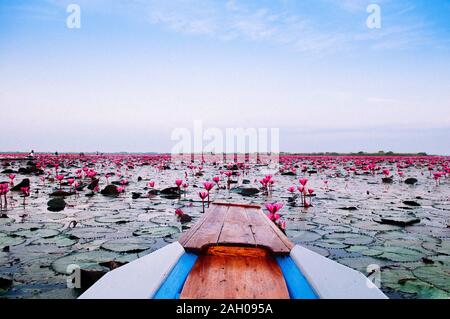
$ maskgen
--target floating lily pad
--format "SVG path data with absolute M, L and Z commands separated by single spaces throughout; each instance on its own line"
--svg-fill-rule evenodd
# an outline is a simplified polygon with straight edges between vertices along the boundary
M 117 231 L 116 229 L 107 227 L 77 227 L 67 232 L 70 234 L 80 239 L 89 239 L 102 238 L 106 236 L 108 234 L 113 233 Z
M 395 230 L 399 228 L 398 226 L 391 225 L 385 224 L 381 224 L 374 221 L 358 221 L 360 222 L 353 223 L 352 226 L 362 229 L 372 231 L 386 231 Z
M 152 227 L 148 227 L 140 229 L 137 230 L 133 232 L 133 235 L 138 236 L 143 236 L 157 238 L 161 238 L 173 235 L 180 232 L 178 228 L 173 226 L 154 226 Z
M 345 244 L 350 245 L 366 245 L 371 243 L 375 240 L 373 238 L 367 235 L 356 233 L 352 233 L 348 232 L 342 233 L 337 232 L 335 233 L 330 234 L 324 236 L 324 239 L 332 239 L 336 240 L 341 241 Z
M 57 230 L 51 229 L 42 228 L 38 229 L 22 230 L 16 232 L 13 234 L 29 238 L 48 238 L 53 237 L 61 233 Z
M 8 259 L 8 254 L 0 251 L 0 265 L 3 265 L 7 263 Z M 1 248 L 1 244 L 0 242 L 0 246 Z
M 172 243 L 176 241 L 180 238 L 181 234 L 182 233 L 175 233 L 177 234 L 173 234 L 169 236 L 167 236 L 163 238 L 165 242 L 170 243 Z
M 42 223 L 33 223 L 27 222 L 25 223 L 15 223 L 8 225 L 2 225 L 1 230 L 8 233 L 12 233 L 21 230 L 26 230 L 42 228 L 46 225 Z
M 450 255 L 450 240 L 444 240 L 440 243 L 434 242 L 424 242 L 422 245 L 423 248 L 430 250 L 439 254 L 445 254 Z
M 378 256 L 383 254 L 384 253 L 380 250 L 376 249 L 371 249 L 371 248 L 366 246 L 362 246 L 354 245 L 345 250 L 352 252 L 360 253 L 366 256 Z
M 14 246 L 19 245 L 25 242 L 25 238 L 20 236 L 14 235 L 8 235 L 4 233 L 0 233 L 0 249 L 2 249 L 7 246 Z
M 415 226 L 409 226 L 407 229 L 409 232 L 414 233 L 427 235 L 439 237 L 447 237 L 449 236 L 449 232 L 448 228 L 439 227 L 427 226 L 417 225 L 413 225 Z
M 395 231 L 381 232 L 376 235 L 377 238 L 381 240 L 387 241 L 391 243 L 401 243 L 405 245 L 410 245 L 414 242 L 423 242 L 440 243 L 441 240 L 432 236 L 423 234 L 414 234 L 404 231 Z
M 386 245 L 384 246 L 374 246 L 370 248 L 369 254 L 372 254 L 372 252 L 377 250 L 383 253 L 376 257 L 381 258 L 396 262 L 411 262 L 420 260 L 424 257 L 424 253 L 414 249 L 410 249 L 402 246 L 390 246 Z M 366 254 L 363 250 L 362 254 Z
M 99 223 L 111 223 L 122 224 L 127 223 L 132 221 L 132 217 L 131 219 L 130 216 L 125 216 L 118 214 L 120 215 L 107 216 L 103 216 L 95 218 L 95 221 Z
M 14 222 L 14 219 L 10 218 L 0 218 L 0 225 L 2 225 L 9 224 Z
M 383 286 L 392 289 L 406 293 L 416 294 L 418 298 L 432 299 L 444 298 L 448 298 L 450 295 L 446 292 L 431 285 L 419 279 L 414 276 L 413 272 L 405 269 L 384 269 L 381 274 L 381 281 Z
M 99 250 L 95 250 L 95 251 L 75 253 L 65 256 L 54 261 L 51 266 L 57 273 L 64 274 L 70 274 L 67 270 L 68 266 L 73 264 L 78 265 L 81 269 L 85 269 L 103 271 L 108 271 L 109 269 L 99 264 L 111 261 L 124 261 L 131 256 L 119 256 L 115 253 L 110 251 Z
M 347 226 L 335 225 L 329 225 L 331 226 L 327 226 L 320 228 L 324 231 L 332 233 L 337 232 L 349 232 L 351 231 L 351 227 Z
M 77 243 L 77 239 L 72 239 L 66 236 L 62 235 L 61 236 L 57 236 L 49 238 L 41 238 L 33 241 L 31 244 L 36 245 L 55 245 L 58 247 L 68 247 L 73 245 Z
M 317 240 L 321 238 L 321 235 L 313 231 L 303 230 L 298 231 L 292 230 L 288 230 L 287 233 L 294 243 L 312 242 Z
M 289 217 L 285 217 L 287 229 L 288 231 L 292 229 L 295 230 L 309 230 L 317 228 L 317 225 L 309 222 L 304 221 L 300 221 Z
M 385 264 L 386 263 L 381 260 L 371 257 L 367 257 L 363 256 L 365 257 L 348 257 L 342 258 L 337 260 L 337 262 L 342 264 L 359 271 L 366 275 L 367 275 L 368 266 L 371 265 L 377 265 L 381 267 L 385 265 Z
M 349 247 L 349 245 L 345 244 L 340 241 L 339 241 L 332 239 L 323 239 L 314 243 L 317 246 L 319 246 L 326 249 L 343 249 Z
M 433 207 L 438 209 L 450 211 L 450 203 L 440 203 L 432 205 Z
M 126 252 L 131 253 L 135 253 L 150 249 L 156 241 L 152 239 L 148 238 L 144 238 L 130 238 L 116 239 L 108 241 L 102 244 L 101 248 L 111 251 L 122 253 Z
M 428 283 L 449 293 L 450 293 L 450 267 L 441 266 L 437 266 L 431 265 L 433 266 L 425 266 L 419 267 L 413 270 L 413 274 L 420 279 Z
M 31 216 L 31 220 L 34 221 L 55 220 L 59 220 L 63 219 L 67 217 L 68 216 L 62 213 L 40 213 L 38 214 L 34 214 Z
M 157 216 L 150 219 L 151 222 L 158 224 L 168 225 L 173 224 L 177 221 L 176 220 L 175 216 L 165 215 L 159 215 L 161 216 Z

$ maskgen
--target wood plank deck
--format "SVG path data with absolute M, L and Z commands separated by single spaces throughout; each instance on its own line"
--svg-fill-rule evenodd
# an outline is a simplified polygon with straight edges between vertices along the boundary
M 262 247 L 268 249 L 275 255 L 287 255 L 294 246 L 289 240 L 266 216 L 263 212 L 260 206 L 256 205 L 229 203 L 212 203 L 210 208 L 205 213 L 203 217 L 187 232 L 182 235 L 179 240 L 180 244 L 188 251 L 199 252 L 209 246 L 214 245 L 238 246 L 251 247 Z
M 289 299 L 290 297 L 282 272 L 274 257 L 264 249 L 260 248 L 252 248 L 225 246 L 213 246 L 208 248 L 205 254 L 199 257 L 188 277 L 180 295 L 180 299 Z

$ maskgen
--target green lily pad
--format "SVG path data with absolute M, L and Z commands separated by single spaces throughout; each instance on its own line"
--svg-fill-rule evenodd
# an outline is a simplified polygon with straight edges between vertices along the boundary
M 317 225 L 309 222 L 296 220 L 288 217 L 286 218 L 285 218 L 287 226 L 287 231 L 292 230 L 309 230 L 317 228 Z
M 384 253 L 380 250 L 376 249 L 371 249 L 370 247 L 364 246 L 355 245 L 346 249 L 347 251 L 355 253 L 360 253 L 366 256 L 378 256 L 383 254 Z
M 430 265 L 431 266 L 425 266 L 419 267 L 413 270 L 413 274 L 418 278 L 438 288 L 450 293 L 450 267 Z
M 450 255 L 450 241 L 448 240 L 444 240 L 440 243 L 432 242 L 424 242 L 422 245 L 424 248 L 432 251 L 439 254 L 443 254 Z
M 370 236 L 366 235 L 357 233 L 352 233 L 348 232 L 342 233 L 337 232 L 327 235 L 324 236 L 324 239 L 332 239 L 336 240 L 341 241 L 345 244 L 350 245 L 366 245 L 371 243 L 375 240 Z
M 323 239 L 314 243 L 315 245 L 326 249 L 343 249 L 349 247 L 349 245 L 345 244 L 340 241 L 335 240 L 331 239 Z
M 351 228 L 347 226 L 335 225 L 330 225 L 328 226 L 327 226 L 320 228 L 324 231 L 332 233 L 337 232 L 350 232 L 351 230 Z
M 424 253 L 414 249 L 410 249 L 402 246 L 390 246 L 386 245 L 384 246 L 374 246 L 369 249 L 372 250 L 377 250 L 383 253 L 376 257 L 381 258 L 396 262 L 412 262 L 421 260 L 425 256 Z M 363 251 L 362 254 L 366 254 Z
M 3 265 L 7 263 L 8 261 L 8 254 L 0 251 L 0 265 Z
M 338 259 L 337 262 L 359 271 L 366 275 L 367 275 L 367 270 L 369 265 L 377 265 L 381 267 L 385 266 L 385 262 L 379 259 L 371 257 L 367 257 L 366 256 L 362 257 L 347 257 Z
M 14 234 L 17 235 L 29 238 L 48 238 L 53 237 L 61 233 L 57 230 L 51 229 L 41 228 L 39 229 L 23 230 L 15 232 Z
M 390 225 L 384 224 L 380 224 L 374 221 L 358 221 L 360 222 L 353 223 L 352 226 L 362 229 L 372 231 L 386 231 L 395 230 L 399 228 L 399 226 Z
M 122 224 L 127 223 L 132 221 L 132 219 L 128 216 L 118 215 L 115 215 L 111 216 L 103 216 L 95 218 L 95 221 L 99 223 L 111 223 Z
M 35 214 L 31 216 L 31 221 L 35 221 L 52 220 L 59 220 L 63 219 L 67 217 L 68 216 L 62 213 L 53 213 L 49 212 L 47 213 L 43 213 Z
M 19 245 L 25 242 L 25 238 L 20 236 L 14 235 L 8 235 L 4 233 L 0 233 L 0 249 L 2 249 L 7 246 L 14 246 Z
M 14 219 L 7 217 L 9 218 L 0 218 L 0 225 L 10 224 L 14 222 Z
M 394 290 L 412 294 L 416 294 L 418 298 L 431 299 L 447 299 L 450 295 L 446 292 L 431 285 L 419 279 L 417 279 L 411 271 L 404 269 L 384 269 L 381 274 L 381 282 L 383 286 Z
M 159 215 L 161 216 L 157 216 L 150 219 L 151 222 L 158 224 L 166 225 L 170 225 L 176 223 L 176 218 L 175 216 L 165 215 Z
M 438 203 L 440 204 L 436 204 L 432 205 L 433 207 L 438 209 L 450 211 L 450 203 Z
M 26 230 L 37 229 L 41 228 L 45 226 L 45 224 L 41 223 L 34 223 L 26 222 L 24 223 L 15 223 L 8 225 L 2 225 L 2 228 L 1 226 L 0 230 L 9 233 L 13 233 L 20 230 Z
M 174 234 L 179 233 L 180 231 L 177 227 L 171 226 L 154 226 L 152 227 L 148 227 L 140 229 L 137 230 L 133 232 L 133 235 L 138 236 L 146 236 L 156 238 L 161 238 L 173 235 Z
M 121 253 L 127 252 L 128 253 L 135 253 L 147 250 L 151 248 L 156 241 L 152 239 L 148 238 L 138 238 L 128 238 L 116 239 L 108 241 L 102 244 L 101 247 L 106 250 Z
M 322 237 L 321 235 L 313 231 L 303 230 L 297 231 L 291 230 L 287 230 L 287 234 L 290 239 L 295 243 L 312 242 L 316 241 Z
M 42 238 L 35 240 L 30 244 L 35 245 L 55 245 L 58 247 L 68 247 L 73 245 L 77 243 L 78 241 L 79 240 L 69 238 L 69 237 L 62 235 L 58 236 L 57 236 L 49 238 Z
M 68 233 L 80 239 L 95 239 L 102 238 L 109 234 L 116 232 L 117 230 L 113 228 L 105 227 L 77 227 L 75 228 L 70 230 Z
M 99 264 L 111 261 L 122 261 L 125 257 L 119 256 L 114 252 L 101 250 L 96 250 L 94 251 L 75 253 L 65 256 L 56 260 L 52 264 L 52 268 L 58 273 L 63 274 L 67 274 L 71 273 L 67 271 L 68 266 L 73 264 L 78 266 L 82 269 L 89 270 L 108 271 L 109 269 Z

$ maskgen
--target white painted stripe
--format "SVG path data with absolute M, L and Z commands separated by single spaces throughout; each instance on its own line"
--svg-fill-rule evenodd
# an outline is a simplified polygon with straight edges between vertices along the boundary
M 320 298 L 325 299 L 388 299 L 386 295 L 380 290 L 367 278 L 361 273 L 322 256 L 312 251 L 298 245 L 296 245 L 291 251 L 290 255 Z
M 165 280 L 182 255 L 185 253 L 184 249 L 177 241 L 150 254 L 140 258 L 130 263 L 120 267 L 110 272 L 105 275 L 79 297 L 81 299 L 151 299 Z

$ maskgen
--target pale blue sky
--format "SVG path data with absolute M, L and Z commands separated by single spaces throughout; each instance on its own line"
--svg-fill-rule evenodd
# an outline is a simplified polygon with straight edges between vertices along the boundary
M 369 151 L 388 150 L 450 154 L 450 1 L 364 0 L 253 1 L 161 0 L 110 1 L 102 0 L 41 1 L 0 0 L 0 106 L 3 132 L 0 141 L 0 151 L 29 149 L 53 151 L 169 151 L 174 143 L 170 139 L 171 130 L 178 127 L 191 128 L 195 119 L 202 119 L 205 127 L 280 127 L 280 144 L 282 151 Z M 66 7 L 70 2 L 81 5 L 81 29 L 67 29 L 66 24 Z M 382 11 L 382 29 L 368 30 L 366 6 L 378 2 Z

